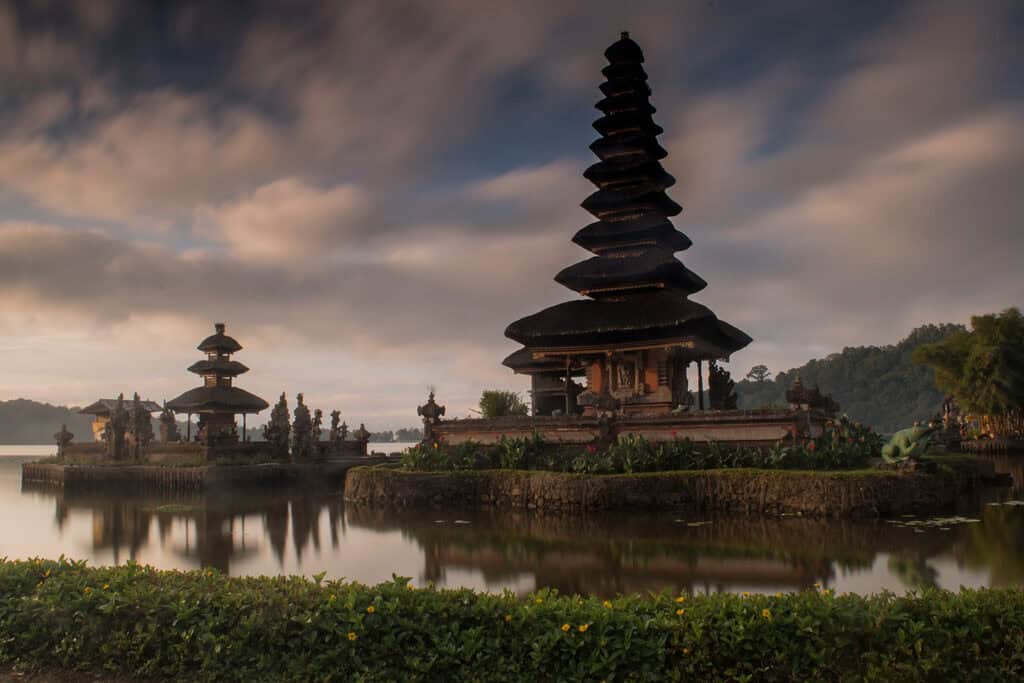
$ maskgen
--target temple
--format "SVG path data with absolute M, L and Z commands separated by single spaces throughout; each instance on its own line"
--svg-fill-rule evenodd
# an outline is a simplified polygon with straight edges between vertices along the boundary
M 101 398 L 93 403 L 79 410 L 80 414 L 93 415 L 92 429 L 94 442 L 101 442 L 107 425 L 111 418 L 112 413 L 116 410 L 118 399 L 107 399 Z M 160 412 L 162 406 L 149 400 L 142 400 L 141 407 L 148 413 Z
M 243 414 L 243 441 L 245 430 L 245 416 L 250 413 L 257 413 L 269 407 L 267 401 L 231 384 L 233 378 L 249 370 L 243 363 L 230 359 L 232 354 L 243 348 L 234 338 L 225 334 L 225 323 L 215 323 L 215 333 L 202 341 L 197 348 L 207 354 L 207 358 L 191 365 L 187 370 L 203 377 L 203 385 L 190 390 L 167 402 L 166 408 L 179 414 L 184 413 L 188 415 L 188 429 L 191 430 L 191 414 L 199 415 L 197 439 L 204 442 L 237 441 L 238 435 L 234 415 Z M 186 438 L 191 438 L 190 431 Z
M 676 180 L 659 163 L 668 154 L 656 141 L 662 130 L 654 121 L 642 50 L 625 32 L 604 54 L 609 63 L 602 71 L 607 80 L 599 86 L 605 97 L 595 106 L 603 115 L 592 124 L 601 136 L 590 147 L 599 160 L 582 174 L 598 188 L 581 205 L 598 219 L 577 232 L 572 241 L 595 255 L 562 270 L 554 280 L 588 298 L 558 304 L 509 324 L 504 334 L 524 346 L 503 361 L 515 372 L 531 376 L 534 415 L 559 413 L 653 415 L 688 406 L 691 400 L 685 372 L 691 362 L 698 363 L 698 401 L 703 409 L 702 361 L 728 360 L 731 354 L 749 344 L 751 337 L 716 317 L 710 309 L 688 298 L 707 284 L 673 255 L 690 247 L 692 242 L 669 221 L 683 209 L 664 193 Z M 586 387 L 579 387 L 572 378 L 586 375 Z

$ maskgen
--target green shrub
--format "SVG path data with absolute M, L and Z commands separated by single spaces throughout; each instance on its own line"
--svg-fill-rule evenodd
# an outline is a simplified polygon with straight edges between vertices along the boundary
M 502 435 L 494 446 L 486 447 L 471 441 L 452 448 L 440 442 L 411 449 L 403 458 L 402 464 L 407 469 L 437 471 L 489 468 L 556 471 L 592 474 L 631 473 L 684 470 L 734 468 L 834 470 L 865 468 L 881 451 L 882 439 L 872 430 L 844 416 L 831 422 L 827 431 L 816 439 L 797 442 L 789 440 L 781 441 L 768 449 L 732 446 L 714 442 L 698 445 L 687 439 L 676 439 L 666 442 L 651 442 L 638 435 L 626 434 L 605 449 L 592 445 L 582 447 L 545 443 L 535 431 L 531 438 L 512 438 Z
M 715 595 L 690 597 L 661 594 L 612 598 L 561 596 L 547 590 L 522 598 L 508 592 L 498 595 L 461 590 L 410 589 L 404 577 L 376 586 L 289 577 L 228 578 L 216 572 L 159 571 L 138 565 L 96 568 L 62 560 L 0 561 L 0 664 L 22 668 L 64 668 L 100 673 L 211 681 L 570 681 L 787 680 L 968 681 L 1020 680 L 1024 673 L 1024 593 L 1019 590 L 929 591 L 900 598 L 887 593 L 869 598 L 812 591 L 772 596 Z

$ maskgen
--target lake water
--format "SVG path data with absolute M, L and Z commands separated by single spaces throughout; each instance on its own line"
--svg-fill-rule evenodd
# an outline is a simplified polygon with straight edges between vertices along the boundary
M 1024 456 L 995 458 L 997 469 L 1015 475 L 1015 487 L 989 490 L 982 500 L 965 502 L 959 519 L 909 518 L 863 521 L 828 521 L 799 518 L 717 517 L 675 513 L 572 516 L 506 512 L 391 512 L 344 504 L 341 494 L 240 495 L 191 500 L 112 496 L 79 496 L 21 491 L 20 464 L 53 453 L 53 447 L 0 447 L 0 555 L 12 558 L 65 556 L 88 559 L 93 565 L 122 563 L 130 559 L 164 568 L 212 567 L 232 575 L 317 574 L 374 583 L 390 579 L 392 573 L 413 578 L 415 583 L 524 593 L 540 587 L 602 595 L 661 589 L 695 592 L 730 591 L 770 592 L 806 589 L 817 583 L 844 592 L 904 591 L 929 585 L 944 587 L 1024 586 L 1024 505 L 1012 504 L 1024 499 Z M 370 444 L 377 450 L 394 450 L 390 444 Z

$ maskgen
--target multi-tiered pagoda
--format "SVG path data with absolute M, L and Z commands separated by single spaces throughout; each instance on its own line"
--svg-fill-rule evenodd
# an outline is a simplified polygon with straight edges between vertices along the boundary
M 690 363 L 726 358 L 752 341 L 748 335 L 718 319 L 710 309 L 688 298 L 707 284 L 673 256 L 692 244 L 669 220 L 683 209 L 664 193 L 676 181 L 659 163 L 668 154 L 656 140 L 663 131 L 653 120 L 643 54 L 638 45 L 625 33 L 604 52 L 610 64 L 601 71 L 607 79 L 599 88 L 605 96 L 595 107 L 604 114 L 593 124 L 601 137 L 589 147 L 600 160 L 583 173 L 598 188 L 581 205 L 598 219 L 577 232 L 572 241 L 596 255 L 562 270 L 554 280 L 588 298 L 556 305 L 510 324 L 504 334 L 525 346 L 505 359 L 504 365 L 532 377 L 535 414 L 547 414 L 556 409 L 572 412 L 618 411 L 627 414 L 660 413 L 690 403 L 685 371 Z M 579 394 L 571 377 L 586 372 L 587 388 Z
M 235 424 L 235 415 L 243 414 L 243 435 L 246 414 L 258 412 L 269 407 L 266 401 L 232 384 L 233 378 L 248 371 L 244 364 L 231 359 L 231 354 L 241 350 L 242 346 L 233 338 L 225 334 L 225 323 L 215 323 L 215 333 L 202 341 L 197 348 L 207 354 L 207 358 L 191 365 L 187 370 L 203 377 L 203 385 L 188 391 L 167 403 L 166 407 L 176 413 L 189 414 L 189 429 L 191 429 L 191 414 L 198 414 L 198 437 L 207 443 L 236 440 L 238 436 Z

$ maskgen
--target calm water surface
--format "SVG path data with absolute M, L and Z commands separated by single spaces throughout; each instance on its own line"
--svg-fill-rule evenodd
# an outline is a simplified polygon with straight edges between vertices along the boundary
M 897 592 L 928 586 L 1024 586 L 1024 506 L 1011 504 L 1024 498 L 1024 456 L 995 458 L 997 469 L 1015 475 L 1015 487 L 990 490 L 982 500 L 966 502 L 958 520 L 934 522 L 928 517 L 852 522 L 796 518 L 714 517 L 678 513 L 563 516 L 505 512 L 390 512 L 345 504 L 340 494 L 235 495 L 204 499 L 163 499 L 147 497 L 79 496 L 21 491 L 20 464 L 51 453 L 53 447 L 0 447 L 0 556 L 19 558 L 34 556 L 87 558 L 92 564 L 120 564 L 130 559 L 164 568 L 212 567 L 232 575 L 319 574 L 374 583 L 390 579 L 392 573 L 412 577 L 416 583 L 526 592 L 542 587 L 604 595 L 662 588 L 695 592 L 730 591 L 772 592 L 805 589 L 817 583 L 843 591 L 870 593 L 886 589 Z

